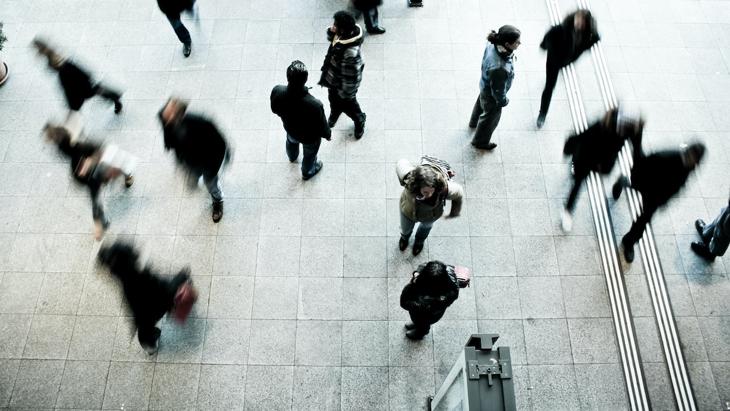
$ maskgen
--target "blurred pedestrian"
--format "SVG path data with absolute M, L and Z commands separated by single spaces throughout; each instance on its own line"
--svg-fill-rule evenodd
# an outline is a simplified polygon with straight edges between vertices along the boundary
M 716 256 L 723 256 L 730 244 L 730 200 L 729 198 L 728 205 L 721 210 L 719 214 L 712 223 L 707 224 L 701 219 L 695 220 L 695 226 L 702 240 L 691 243 L 691 249 L 698 255 L 712 262 Z
M 118 241 L 111 245 L 102 247 L 97 256 L 100 263 L 109 269 L 112 275 L 120 280 L 126 302 L 132 314 L 140 344 L 149 355 L 153 355 L 158 350 L 161 331 L 156 325 L 166 313 L 171 313 L 178 322 L 184 322 L 190 313 L 193 305 L 197 299 L 197 292 L 193 286 L 188 266 L 181 270 L 173 277 L 166 277 L 152 271 L 150 266 L 141 267 L 138 252 L 129 244 Z
M 454 174 L 447 162 L 428 156 L 424 156 L 420 165 L 415 167 L 406 159 L 398 160 L 396 171 L 400 183 L 404 188 L 400 198 L 400 216 L 401 236 L 399 242 L 399 250 L 404 251 L 408 246 L 409 240 L 415 225 L 419 223 L 416 233 L 412 251 L 414 255 L 418 255 L 421 251 L 433 225 L 443 214 L 447 199 L 451 201 L 450 214 L 446 217 L 451 218 L 459 216 L 462 205 L 463 195 L 463 188 L 458 184 L 450 180 Z
M 583 182 L 588 176 L 591 171 L 606 175 L 610 174 L 616 162 L 618 155 L 626 140 L 631 140 L 635 153 L 641 152 L 641 144 L 644 122 L 642 118 L 634 118 L 618 108 L 613 108 L 605 113 L 602 119 L 594 123 L 582 133 L 570 137 L 566 142 L 564 148 L 564 155 L 572 155 L 573 185 L 565 205 L 561 218 L 562 227 L 564 231 L 569 232 L 572 227 L 572 216 L 576 200 Z
M 33 47 L 43 56 L 47 59 L 48 66 L 58 73 L 60 83 L 69 108 L 72 112 L 78 112 L 81 108 L 85 101 L 95 96 L 99 96 L 113 103 L 115 113 L 119 114 L 123 107 L 121 100 L 121 93 L 108 87 L 97 81 L 92 80 L 91 74 L 70 59 L 51 47 L 48 42 L 40 38 L 36 37 L 32 42 Z
M 363 35 L 361 27 L 357 25 L 353 16 L 345 11 L 338 11 L 334 16 L 334 24 L 327 29 L 327 37 L 330 43 L 322 68 L 322 74 L 318 85 L 328 88 L 328 96 L 330 104 L 329 127 L 333 127 L 343 112 L 355 122 L 354 136 L 358 139 L 363 136 L 365 128 L 366 114 L 362 112 L 356 96 L 362 77 L 364 65 L 361 55 L 361 46 L 363 42 Z
M 122 174 L 125 178 L 125 187 L 130 188 L 134 182 L 133 171 L 135 162 L 132 156 L 120 150 L 115 146 L 111 145 L 104 147 L 98 143 L 90 141 L 81 141 L 72 143 L 71 135 L 66 128 L 55 124 L 47 123 L 44 128 L 44 133 L 48 141 L 55 143 L 61 153 L 65 155 L 70 161 L 71 170 L 75 180 L 89 189 L 92 206 L 92 213 L 95 226 L 95 237 L 98 241 L 110 224 L 104 212 L 103 205 L 100 198 L 101 190 L 105 185 Z
M 188 57 L 191 53 L 191 49 L 192 43 L 190 33 L 181 21 L 181 13 L 186 12 L 198 18 L 195 8 L 195 0 L 157 0 L 158 6 L 170 23 L 176 34 L 179 40 L 183 45 L 183 53 L 184 57 Z
M 408 6 L 411 7 L 423 7 L 423 3 L 422 0 L 408 0 Z
M 421 265 L 412 273 L 412 277 L 401 293 L 400 302 L 401 307 L 408 311 L 412 322 L 405 325 L 407 338 L 414 340 L 419 340 L 429 333 L 431 325 L 439 321 L 444 314 L 446 309 L 459 297 L 459 283 L 454 272 L 454 268 L 439 261 L 431 261 Z
M 639 192 L 642 198 L 642 212 L 621 241 L 624 251 L 624 255 L 627 262 L 632 262 L 634 258 L 634 244 L 638 242 L 656 210 L 666 204 L 684 185 L 691 172 L 697 167 L 705 153 L 705 146 L 701 143 L 695 143 L 690 145 L 682 145 L 679 150 L 672 150 L 662 151 L 646 156 L 641 153 L 635 155 L 634 164 L 631 171 L 631 179 L 630 184 L 626 177 L 621 177 L 614 185 L 612 190 L 613 198 L 618 200 L 624 187 L 630 186 Z
M 386 30 L 379 25 L 378 6 L 382 4 L 383 0 L 353 0 L 354 7 L 362 13 L 366 29 L 369 34 L 383 34 Z
M 482 61 L 480 85 L 480 93 L 474 106 L 469 123 L 469 128 L 476 128 L 475 134 L 471 143 L 475 148 L 489 150 L 494 149 L 497 145 L 491 142 L 492 135 L 500 120 L 502 108 L 506 106 L 509 102 L 507 95 L 514 77 L 513 54 L 521 43 L 520 39 L 521 33 L 515 26 L 505 25 L 500 28 L 498 32 L 492 31 L 487 38 L 489 42 L 485 50 Z
M 545 35 L 540 45 L 542 49 L 547 51 L 546 74 L 546 83 L 542 94 L 540 110 L 536 124 L 538 129 L 543 126 L 551 100 L 552 94 L 556 84 L 560 70 L 578 59 L 583 52 L 591 48 L 600 38 L 597 29 L 597 24 L 590 11 L 581 9 L 568 15 L 560 25 L 553 26 Z
M 325 115 L 322 103 L 310 94 L 306 85 L 308 77 L 307 67 L 300 61 L 296 60 L 291 63 L 287 69 L 287 85 L 278 85 L 273 88 L 271 95 L 271 110 L 281 118 L 287 134 L 286 141 L 286 152 L 290 162 L 295 162 L 298 157 L 300 143 L 303 148 L 303 156 L 301 168 L 303 179 L 308 180 L 320 171 L 322 167 L 322 162 L 316 159 L 322 138 L 331 141 L 331 131 Z
M 220 174 L 222 167 L 229 159 L 229 152 L 227 142 L 214 124 L 209 120 L 197 114 L 191 114 L 187 112 L 188 103 L 184 100 L 172 97 L 167 102 L 159 113 L 159 118 L 162 124 L 164 132 L 164 145 L 166 150 L 174 150 L 179 163 L 187 169 L 191 185 L 197 187 L 201 175 L 213 201 L 212 221 L 217 222 L 221 220 L 223 213 L 223 194 L 220 184 Z

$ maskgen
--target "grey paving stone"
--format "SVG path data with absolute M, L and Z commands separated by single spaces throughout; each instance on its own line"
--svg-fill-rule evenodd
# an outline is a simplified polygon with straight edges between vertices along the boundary
M 300 260 L 300 276 L 329 277 L 341 277 L 343 274 L 343 239 L 340 237 L 303 237 L 302 242 Z
M 195 406 L 200 370 L 200 364 L 157 364 L 155 367 L 149 406 L 152 409 L 176 409 L 191 408 Z
M 60 316 L 34 315 L 23 354 L 23 358 L 38 359 L 65 359 L 67 354 L 76 317 L 72 316 Z
M 570 318 L 585 317 L 610 317 L 611 313 L 609 307 L 605 281 L 604 277 L 598 276 L 564 276 L 560 278 L 561 286 L 565 308 L 566 317 Z M 633 299 L 631 301 L 631 308 L 634 309 Z
M 251 318 L 251 313 L 253 301 L 254 281 L 253 277 L 246 277 L 214 276 L 212 279 L 208 312 L 209 318 Z
M 245 401 L 245 410 L 256 410 L 260 409 L 279 410 L 290 409 L 292 402 L 293 378 L 293 366 L 247 366 Z
M 530 375 L 530 379 L 533 389 L 530 395 L 533 406 L 548 409 L 563 409 L 568 410 L 579 409 L 579 403 L 574 365 L 529 365 L 528 368 Z
M 478 329 L 476 321 L 472 320 L 441 320 L 432 327 L 433 331 L 434 359 L 434 366 L 438 375 L 447 375 L 449 371 L 458 357 L 465 344 L 472 334 L 476 334 Z M 439 379 L 436 383 L 440 383 Z
M 389 355 L 389 340 L 388 321 L 342 321 L 342 366 L 387 366 Z
M 675 317 L 677 331 L 679 335 L 680 344 L 686 362 L 697 362 L 708 361 L 707 354 L 699 322 L 697 317 Z
M 637 317 L 633 319 L 634 323 L 635 331 L 637 337 L 639 350 L 641 354 L 642 363 L 659 363 L 664 361 L 664 355 L 661 346 L 660 337 L 654 317 Z
M 343 273 L 345 277 L 383 277 L 387 276 L 386 250 L 387 246 L 386 241 L 386 237 L 344 237 L 344 263 Z
M 433 370 L 428 367 L 391 367 L 389 370 L 389 409 L 394 410 L 403 410 L 418 409 L 425 407 L 427 396 L 434 395 L 433 382 Z
M 297 322 L 292 320 L 253 320 L 251 323 L 251 333 L 248 354 L 248 364 L 265 365 L 294 365 L 297 334 Z
M 471 237 L 472 261 L 472 272 L 474 276 L 512 276 L 516 275 L 516 261 L 515 254 L 513 250 L 512 237 Z
M 712 371 L 714 380 L 716 384 L 717 390 L 721 401 L 726 401 L 730 396 L 729 389 L 730 391 L 730 384 L 727 383 L 730 382 L 730 364 L 727 362 L 711 362 L 710 364 Z
M 726 360 L 730 354 L 730 344 L 723 336 L 725 331 L 730 324 L 730 318 L 725 317 L 696 317 L 704 340 L 704 347 L 706 348 L 709 361 L 717 362 Z
M 528 319 L 523 321 L 527 359 L 527 364 L 572 364 L 573 360 L 571 355 L 570 336 L 567 323 L 565 319 Z
M 212 365 L 202 364 L 200 368 L 200 376 L 198 384 L 197 399 L 197 409 L 241 409 L 244 404 L 244 397 L 246 374 L 246 370 L 245 366 L 239 365 Z
M 100 408 L 102 405 L 107 376 L 110 364 L 108 361 L 67 361 L 65 365 L 59 391 L 58 397 L 55 406 L 59 408 Z
M 122 293 L 120 288 L 106 272 L 97 274 L 93 273 L 86 276 L 84 286 L 78 308 L 77 315 L 111 315 L 116 316 L 120 314 L 122 305 Z
M 112 362 L 109 369 L 106 388 L 104 394 L 103 409 L 112 409 L 124 407 L 146 408 L 149 403 L 149 399 L 152 387 L 155 364 L 145 363 Z
M 4 273 L 0 279 L 0 312 L 4 314 L 32 314 L 34 310 L 42 286 L 43 276 L 37 273 Z
M 389 396 L 389 371 L 388 367 L 342 367 L 342 389 L 341 407 L 344 409 L 356 409 L 383 410 L 388 409 L 387 405 Z
M 299 272 L 299 267 L 301 240 L 297 237 L 260 237 L 259 244 L 256 271 L 257 275 L 278 276 L 296 276 Z
M 687 275 L 690 290 L 698 316 L 726 316 L 730 311 L 730 302 L 722 296 L 727 296 L 728 289 L 730 288 L 730 284 L 725 276 Z
M 218 227 L 218 235 L 238 235 L 251 236 L 258 235 L 261 227 L 261 216 L 263 205 L 261 199 L 225 199 L 224 211 L 226 224 Z
M 341 365 L 342 336 L 342 321 L 321 321 L 313 320 L 311 321 L 300 321 L 297 323 L 296 344 L 296 365 L 304 365 L 337 366 Z
M 292 200 L 268 199 L 263 201 L 260 231 L 262 235 L 277 236 L 297 236 L 301 235 L 302 206 L 301 200 Z
M 389 364 L 391 367 L 396 366 L 408 366 L 416 363 L 429 366 L 433 364 L 433 326 L 431 332 L 425 336 L 422 340 L 416 341 L 411 340 L 406 337 L 403 323 L 396 321 L 389 321 Z
M 587 363 L 612 363 L 618 361 L 619 356 L 616 347 L 615 335 L 613 327 L 613 320 L 608 318 L 595 319 L 568 319 L 568 326 L 570 334 L 571 346 L 574 364 Z
M 520 292 L 521 311 L 526 318 L 560 318 L 565 316 L 560 280 L 558 277 L 521 277 L 517 279 Z
M 709 362 L 687 362 L 687 370 L 693 383 L 693 389 L 698 409 L 706 409 L 719 408 L 725 406 L 725 402 L 719 397 L 716 382 L 713 377 L 712 369 Z
M 624 384 L 622 371 L 619 364 L 577 364 L 574 366 L 578 392 L 578 398 L 581 409 L 604 410 L 624 410 L 629 409 L 629 405 Z
M 68 353 L 68 359 L 79 360 L 110 360 L 112 355 L 117 327 L 117 319 L 114 317 L 92 316 L 77 316 L 72 335 Z
M 553 275 L 558 275 L 559 271 L 554 239 L 546 236 L 515 236 L 513 239 L 517 274 L 521 276 L 532 275 L 538 275 L 542 276 Z
M 285 277 L 257 277 L 255 280 L 253 299 L 252 318 L 257 319 L 295 319 L 297 315 L 297 299 L 299 288 L 299 282 L 297 278 Z
M 368 200 L 349 199 L 345 201 L 345 236 L 381 236 L 385 235 L 385 200 Z
M 17 408 L 51 408 L 55 405 L 62 377 L 64 366 L 64 361 L 58 360 L 21 360 L 15 382 L 10 402 L 10 407 Z
M 477 317 L 480 319 L 515 319 L 522 318 L 519 296 L 519 291 L 517 277 L 496 277 L 479 281 L 475 281 L 475 295 L 477 306 Z
M 184 324 L 180 324 L 171 318 L 167 318 L 159 326 L 162 332 L 159 343 L 160 348 L 157 355 L 157 362 L 170 363 L 198 363 L 201 361 L 205 335 L 206 323 L 206 319 L 199 319 L 189 318 Z
M 470 235 L 475 236 L 495 236 L 511 234 L 511 229 L 508 230 L 510 223 L 507 201 L 502 199 L 486 200 L 473 200 L 467 199 L 466 204 L 469 210 L 469 219 Z
M 513 234 L 522 236 L 531 235 L 549 235 L 552 231 L 552 227 L 547 199 L 510 199 L 508 203 L 509 205 L 510 223 Z
M 43 285 L 39 295 L 36 307 L 36 313 L 41 314 L 62 314 L 71 315 L 76 314 L 84 282 L 84 275 L 72 273 L 49 273 L 44 276 Z
M 148 362 L 154 362 L 156 359 L 156 354 L 151 356 L 145 352 L 138 341 L 137 330 L 132 317 L 117 317 L 117 330 L 112 355 L 112 361 Z
M 341 369 L 337 367 L 321 367 L 297 366 L 294 370 L 294 388 L 292 409 L 307 410 L 314 408 L 322 410 L 339 410 L 341 397 Z
M 340 278 L 327 278 L 314 277 L 310 278 L 300 278 L 299 285 L 299 292 L 298 311 L 297 318 L 301 320 L 310 319 L 337 320 L 342 318 L 343 306 L 343 280 Z
M 429 240 L 426 241 L 423 251 L 417 256 L 413 256 L 411 252 L 413 243 L 413 238 L 409 243 L 409 248 L 403 252 L 399 250 L 398 246 L 399 236 L 386 238 L 386 256 L 388 276 L 409 279 L 411 275 L 420 264 L 425 263 L 429 261 L 428 256 Z
M 387 282 L 385 278 L 344 278 L 343 283 L 344 301 L 348 302 L 343 305 L 343 320 L 388 320 L 387 303 Z
M 20 360 L 0 360 L 0 406 L 7 407 L 9 404 L 14 385 L 20 364 Z
M 584 237 L 573 236 L 569 237 L 555 237 L 555 244 L 561 275 L 602 275 L 597 242 L 593 237 Z
M 247 360 L 251 330 L 249 320 L 237 320 L 209 319 L 206 323 L 206 332 L 202 358 L 203 363 L 212 364 L 245 364 Z
M 344 200 L 340 199 L 311 199 L 305 198 L 303 202 L 302 221 L 302 234 L 308 236 L 342 236 L 344 228 Z M 326 164 L 326 172 L 330 172 L 330 164 Z
M 679 317 L 690 316 L 695 316 L 696 312 L 693 300 L 686 277 L 683 275 L 665 275 L 664 277 L 672 308 L 674 315 Z

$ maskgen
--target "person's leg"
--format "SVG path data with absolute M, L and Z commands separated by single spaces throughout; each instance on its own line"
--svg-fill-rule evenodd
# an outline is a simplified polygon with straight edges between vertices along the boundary
M 401 210 L 400 215 L 401 238 L 401 242 L 405 241 L 406 247 L 416 222 L 408 218 Z M 401 250 L 405 249 L 405 247 L 402 247 Z
M 565 209 L 572 214 L 574 210 L 575 204 L 583 181 L 587 178 L 589 171 L 580 169 L 582 170 L 575 170 L 575 173 L 573 177 L 574 181 L 565 206 Z
M 146 352 L 150 355 L 156 354 L 158 347 L 158 342 L 161 334 L 161 330 L 154 325 L 156 324 L 142 324 L 138 326 L 138 339 L 140 344 Z
M 100 198 L 100 194 L 101 184 L 93 182 L 88 185 L 92 207 L 92 214 L 95 226 L 95 237 L 98 241 L 110 224 L 104 213 L 103 205 Z
M 218 222 L 222 218 L 223 212 L 223 193 L 220 185 L 218 173 L 214 175 L 203 175 L 204 182 L 212 198 L 213 202 L 213 207 L 212 218 L 214 222 Z
M 557 82 L 560 70 L 560 67 L 549 61 L 546 65 L 546 81 L 544 89 L 542 93 L 540 110 L 538 117 L 538 127 L 542 127 L 550 105 L 552 95 Z
M 100 83 L 95 85 L 93 90 L 95 94 L 105 99 L 110 101 L 114 104 L 115 108 L 115 114 L 121 112 L 122 108 L 121 97 L 121 93 L 115 90 L 106 87 Z
M 411 319 L 411 323 L 406 325 L 407 333 L 406 331 L 406 336 L 410 339 L 418 340 L 421 339 L 430 332 L 430 328 L 431 322 L 427 315 L 417 312 L 413 311 L 409 311 L 409 315 Z
M 342 106 L 341 100 L 335 89 L 329 87 L 328 92 L 328 99 L 330 103 L 330 114 L 328 118 L 328 124 L 332 129 L 339 118 L 343 111 Z
M 719 222 L 724 213 L 724 209 L 714 221 L 710 223 L 705 225 L 702 231 L 701 235 L 702 239 L 705 244 L 709 244 L 714 234 L 716 226 Z
M 634 245 L 640 240 L 647 225 L 650 221 L 654 213 L 658 207 L 645 199 L 642 213 L 632 225 L 629 231 L 622 239 L 622 244 L 624 248 L 624 256 L 628 262 L 632 262 L 634 258 Z
M 321 167 L 321 163 L 318 163 L 317 158 L 317 154 L 320 146 L 319 142 L 312 144 L 303 144 L 303 155 L 301 171 L 303 176 L 311 176 L 317 173 Z
M 373 17 L 371 13 L 373 9 L 370 9 L 366 10 L 362 10 L 362 13 L 365 26 L 367 31 L 370 32 L 374 29 L 373 28 L 378 24 L 373 21 Z M 377 14 L 377 9 L 375 9 L 376 11 L 376 16 Z
M 496 101 L 492 96 L 485 93 L 480 93 L 480 103 L 482 106 L 483 112 L 479 117 L 479 119 L 472 144 L 476 147 L 490 149 L 497 147 L 491 141 L 492 136 L 500 120 L 502 108 L 498 106 Z
M 471 116 L 468 124 L 470 128 L 476 128 L 478 123 L 479 118 L 483 112 L 482 106 L 481 103 L 481 92 L 480 94 L 477 98 L 473 108 Z
M 290 162 L 294 162 L 297 160 L 299 153 L 299 142 L 295 140 L 289 135 L 287 133 L 286 142 L 286 151 L 288 158 Z
M 366 117 L 366 114 L 362 112 L 361 108 L 358 101 L 357 101 L 356 97 L 351 99 L 342 99 L 343 105 L 343 110 L 345 114 L 353 120 L 355 127 L 354 134 L 357 139 L 361 138 L 364 133 Z
M 427 238 L 433 226 L 434 222 L 419 222 L 418 228 L 417 228 L 415 237 L 414 244 L 423 244 Z
M 180 14 L 176 15 L 166 15 L 177 36 L 179 40 L 183 45 L 183 54 L 186 58 L 190 55 L 191 51 L 191 45 L 192 43 L 190 34 L 186 27 L 183 24 L 180 18 Z

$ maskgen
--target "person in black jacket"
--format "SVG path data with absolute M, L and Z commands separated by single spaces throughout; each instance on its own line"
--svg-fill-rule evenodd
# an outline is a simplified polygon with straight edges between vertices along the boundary
M 405 325 L 406 337 L 415 340 L 419 340 L 429 333 L 431 325 L 439 321 L 444 314 L 446 309 L 458 298 L 459 286 L 453 267 L 438 261 L 432 261 L 419 265 L 412 275 L 410 282 L 404 287 L 400 299 L 400 306 L 409 312 L 412 322 Z
M 112 275 L 121 281 L 126 302 L 132 314 L 137 331 L 140 344 L 148 354 L 152 355 L 157 351 L 161 330 L 155 325 L 166 313 L 173 312 L 179 320 L 184 321 L 197 298 L 197 294 L 192 287 L 189 268 L 185 267 L 172 278 L 167 278 L 153 272 L 150 266 L 139 267 L 139 254 L 131 245 L 123 242 L 117 241 L 111 245 L 102 247 L 99 251 L 97 258 L 102 265 L 108 268 Z M 181 316 L 178 310 L 183 312 Z
M 296 60 L 291 63 L 287 70 L 288 86 L 278 85 L 273 88 L 270 99 L 272 112 L 281 117 L 285 129 L 287 133 L 286 150 L 289 160 L 295 163 L 299 153 L 299 144 L 303 145 L 303 156 L 301 168 L 303 179 L 308 180 L 320 171 L 322 167 L 322 162 L 316 159 L 322 136 L 327 140 L 331 140 L 331 131 L 326 119 L 322 103 L 310 94 L 306 85 L 308 74 L 306 66 L 300 61 Z
M 70 110 L 75 111 L 79 111 L 86 100 L 97 95 L 113 103 L 115 113 L 119 114 L 123 107 L 121 100 L 121 93 L 105 86 L 98 82 L 92 81 L 91 75 L 85 70 L 66 57 L 65 57 L 55 50 L 44 40 L 36 37 L 32 42 L 33 47 L 42 55 L 47 59 L 49 67 L 58 73 L 60 82 L 68 105 Z
M 378 6 L 382 4 L 382 0 L 353 0 L 354 7 L 362 13 L 366 29 L 369 34 L 383 34 L 386 30 L 379 25 Z
M 101 160 L 104 156 L 104 149 L 100 144 L 89 141 L 72 143 L 68 130 L 63 127 L 48 123 L 43 130 L 48 140 L 56 144 L 60 152 L 70 159 L 70 167 L 75 180 L 89 189 L 92 206 L 92 213 L 95 226 L 95 238 L 99 240 L 110 223 L 106 217 L 100 197 L 100 191 L 106 183 L 121 175 L 125 175 L 125 186 L 128 188 L 132 186 L 134 180 L 131 168 L 123 169 L 106 164 Z
M 543 126 L 549 107 L 553 91 L 557 82 L 560 69 L 577 60 L 584 51 L 590 49 L 600 38 L 597 32 L 596 21 L 588 10 L 581 9 L 568 15 L 560 25 L 554 26 L 546 33 L 540 45 L 542 49 L 547 51 L 546 74 L 546 83 L 542 94 L 540 110 L 536 124 L 538 129 Z
M 183 53 L 184 57 L 188 57 L 191 53 L 191 47 L 192 43 L 190 33 L 181 21 L 181 13 L 184 11 L 195 15 L 194 8 L 195 4 L 195 0 L 157 0 L 158 6 L 170 23 L 176 34 L 179 40 L 183 45 Z
M 219 173 L 229 157 L 228 147 L 226 141 L 215 125 L 207 119 L 199 115 L 187 113 L 187 102 L 174 97 L 169 99 L 159 113 L 159 118 L 163 126 L 164 134 L 164 145 L 166 150 L 174 150 L 179 163 L 185 167 L 190 175 L 191 182 L 196 186 L 201 176 L 213 200 L 213 207 L 212 218 L 215 223 L 221 220 L 223 213 L 223 195 L 219 180 Z
M 618 178 L 612 189 L 613 198 L 618 200 L 624 187 L 629 186 L 641 193 L 642 199 L 642 213 L 632 225 L 629 231 L 621 240 L 625 258 L 628 262 L 632 262 L 634 258 L 634 244 L 638 242 L 655 211 L 666 204 L 684 185 L 690 174 L 700 162 L 705 152 L 705 146 L 701 143 L 696 143 L 689 145 L 682 145 L 679 150 L 672 150 L 662 151 L 646 156 L 641 153 L 635 155 L 634 164 L 631 171 L 631 182 L 625 177 Z
M 709 261 L 713 261 L 718 256 L 723 256 L 730 245 L 730 200 L 729 198 L 728 205 L 721 210 L 719 214 L 712 223 L 707 224 L 701 219 L 695 220 L 695 227 L 699 234 L 701 239 L 691 243 L 691 249 L 699 256 Z
M 330 105 L 330 115 L 328 121 L 329 127 L 333 127 L 343 112 L 355 122 L 354 136 L 358 139 L 364 135 L 366 114 L 362 112 L 356 96 L 362 77 L 364 66 L 360 51 L 363 40 L 362 30 L 351 14 L 345 11 L 338 11 L 334 16 L 334 24 L 327 29 L 327 37 L 330 43 L 322 68 L 322 74 L 318 84 L 329 89 L 328 94 Z
M 602 120 L 596 122 L 580 134 L 570 137 L 566 142 L 564 148 L 564 155 L 572 155 L 573 183 L 561 217 L 563 231 L 569 232 L 572 227 L 572 215 L 577 197 L 583 182 L 592 171 L 605 175 L 609 174 L 615 165 L 618 155 L 626 140 L 630 140 L 634 149 L 634 153 L 639 153 L 641 144 L 644 122 L 641 118 L 637 119 L 627 115 L 620 108 L 614 108 L 606 112 Z

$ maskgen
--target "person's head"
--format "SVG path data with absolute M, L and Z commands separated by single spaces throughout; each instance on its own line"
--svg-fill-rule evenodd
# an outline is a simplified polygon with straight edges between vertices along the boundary
M 705 153 L 706 149 L 705 145 L 701 143 L 693 143 L 691 144 L 681 144 L 680 149 L 682 156 L 683 163 L 686 168 L 690 170 L 694 169 L 701 161 Z
M 59 125 L 51 123 L 46 123 L 43 129 L 43 132 L 48 142 L 52 142 L 58 145 L 66 143 L 70 143 L 71 138 L 70 134 L 67 129 Z
M 127 276 L 132 275 L 138 272 L 139 258 L 139 254 L 135 248 L 129 243 L 122 241 L 117 241 L 110 245 L 105 245 L 101 247 L 98 253 L 97 258 L 100 264 L 108 269 L 114 276 L 124 280 Z
M 54 69 L 58 69 L 63 63 L 65 59 L 62 55 L 53 49 L 46 40 L 39 37 L 35 37 L 32 41 L 32 46 L 36 49 L 39 54 L 44 56 L 47 60 L 50 67 Z
M 435 194 L 441 192 L 445 189 L 446 183 L 440 175 L 430 167 L 421 165 L 412 170 L 406 179 L 406 189 L 418 200 L 424 200 L 430 198 Z
M 517 49 L 521 43 L 521 34 L 520 30 L 513 26 L 509 25 L 503 25 L 497 32 L 493 31 L 490 32 L 487 38 L 489 42 L 495 45 L 500 53 L 508 55 Z
M 453 281 L 449 276 L 447 265 L 440 261 L 436 260 L 419 265 L 414 274 L 413 282 L 424 288 L 429 288 L 435 291 L 445 291 Z
M 342 36 L 351 34 L 355 29 L 356 25 L 356 21 L 352 14 L 346 11 L 337 11 L 333 17 L 334 21 L 333 26 L 335 32 L 338 36 Z
M 579 9 L 579 10 L 575 12 L 573 19 L 573 27 L 576 32 L 588 32 L 592 30 L 593 21 L 591 11 L 583 9 Z
M 288 83 L 290 87 L 297 88 L 304 88 L 308 78 L 308 72 L 307 68 L 304 63 L 298 60 L 294 60 L 289 66 L 286 73 Z
M 633 113 L 620 107 L 614 107 L 606 112 L 603 122 L 605 128 L 614 132 L 619 136 L 625 138 L 642 134 L 645 123 L 644 118 L 638 113 Z
M 164 125 L 174 124 L 180 121 L 184 115 L 187 109 L 188 103 L 184 100 L 180 98 L 174 97 L 170 97 L 161 110 L 159 116 L 162 121 Z

